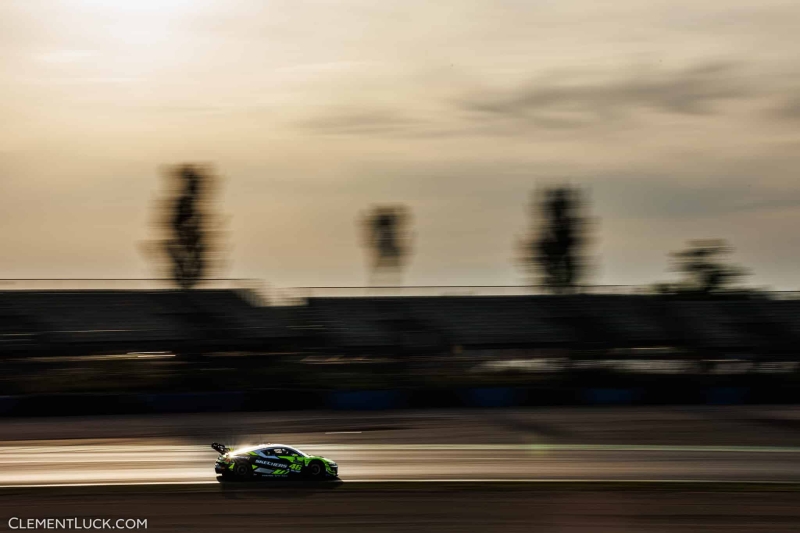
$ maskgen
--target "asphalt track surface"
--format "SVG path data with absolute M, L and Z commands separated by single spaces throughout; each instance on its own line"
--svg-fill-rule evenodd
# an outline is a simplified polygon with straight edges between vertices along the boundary
M 235 446 L 272 442 L 290 444 L 310 453 L 336 460 L 343 481 L 419 481 L 464 480 L 741 482 L 800 483 L 800 410 L 780 408 L 653 409 L 396 412 L 375 414 L 327 413 L 175 415 L 163 417 L 131 417 L 7 420 L 0 423 L 0 487 L 31 485 L 166 483 L 216 483 L 213 466 L 217 454 L 208 446 L 212 440 Z
M 800 482 L 800 448 L 747 448 L 646 446 L 520 445 L 382 445 L 332 444 L 299 446 L 309 453 L 328 457 L 338 461 L 341 480 L 365 482 L 406 481 L 433 482 L 445 480 L 478 481 L 661 481 L 770 482 Z M 128 442 L 79 443 L 55 445 L 0 446 L 0 486 L 93 484 L 216 483 L 213 467 L 217 454 L 204 445 L 184 445 L 167 442 L 143 442 L 136 440 Z
M 225 414 L 10 420 L 0 421 L 0 527 L 8 528 L 9 517 L 142 517 L 150 520 L 148 529 L 157 531 L 298 530 L 376 531 L 421 530 L 476 531 L 530 531 L 532 527 L 547 531 L 800 531 L 800 411 L 792 408 L 721 408 L 573 409 L 360 413 Z M 339 462 L 341 483 L 320 484 L 219 483 L 212 470 L 217 454 L 207 445 L 214 440 L 236 445 L 278 441 Z

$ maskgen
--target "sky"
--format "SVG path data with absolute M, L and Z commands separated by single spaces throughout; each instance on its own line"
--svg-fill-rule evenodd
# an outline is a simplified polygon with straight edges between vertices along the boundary
M 797 170 L 800 162 L 800 3 L 780 0 L 436 0 L 284 0 L 1 0 L 0 15 L 0 278 L 136 278 L 153 276 L 152 262 L 143 252 L 164 166 L 184 162 L 211 163 L 224 181 L 219 210 L 229 217 L 226 277 L 256 278 L 277 287 L 363 285 L 368 278 L 357 220 L 372 205 L 402 203 L 413 213 L 413 255 L 403 280 L 412 285 L 514 285 L 526 281 L 516 259 L 516 244 L 526 232 L 531 191 L 538 187 L 570 182 L 589 191 L 594 221 L 591 283 L 646 284 L 670 279 L 668 252 L 682 248 L 689 239 L 723 238 L 736 249 L 731 260 L 752 270 L 749 284 L 783 290 L 800 290 L 800 181 Z

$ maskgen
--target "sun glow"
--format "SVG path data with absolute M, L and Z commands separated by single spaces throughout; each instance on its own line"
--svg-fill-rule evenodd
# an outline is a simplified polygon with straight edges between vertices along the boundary
M 203 1 L 189 0 L 137 0 L 133 1 L 127 0 L 75 0 L 76 4 L 91 8 L 106 9 L 110 9 L 128 12 L 146 12 L 144 11 L 166 13 L 183 9 L 190 9 L 204 3 Z

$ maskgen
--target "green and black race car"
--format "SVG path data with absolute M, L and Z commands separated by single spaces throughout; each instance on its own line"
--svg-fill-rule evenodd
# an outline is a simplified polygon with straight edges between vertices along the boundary
M 280 444 L 263 444 L 234 450 L 218 443 L 214 443 L 210 446 L 220 454 L 215 465 L 215 472 L 225 478 L 245 479 L 256 478 L 302 478 L 319 480 L 338 477 L 338 465 L 332 460 L 318 456 L 311 456 L 295 448 Z

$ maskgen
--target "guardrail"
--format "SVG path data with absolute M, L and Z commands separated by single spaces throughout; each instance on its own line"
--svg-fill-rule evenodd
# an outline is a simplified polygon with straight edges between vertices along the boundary
M 548 295 L 553 294 L 548 287 L 541 285 L 492 285 L 478 286 L 454 285 L 452 286 L 338 286 L 317 286 L 282 288 L 273 288 L 270 292 L 270 298 L 275 302 L 283 302 L 283 305 L 291 304 L 300 305 L 308 298 L 321 297 L 370 297 L 433 296 L 515 296 Z M 605 295 L 657 295 L 651 287 L 636 285 L 582 285 L 575 288 L 574 294 Z M 800 291 L 758 291 L 771 299 L 788 300 L 800 300 Z
M 202 280 L 197 289 L 229 289 L 242 291 L 242 296 L 255 305 L 303 305 L 308 298 L 319 297 L 364 297 L 439 296 L 516 296 L 553 294 L 548 287 L 541 285 L 456 285 L 444 286 L 422 285 L 388 286 L 330 286 L 272 287 L 260 280 L 249 278 L 213 278 Z M 175 282 L 169 278 L 16 278 L 12 279 L 0 279 L 0 291 L 11 290 L 176 290 Z M 637 285 L 582 285 L 575 288 L 576 294 L 607 295 L 640 295 L 655 294 L 652 287 Z M 800 300 L 800 291 L 765 291 L 758 292 L 775 300 Z
M 54 291 L 87 290 L 177 290 L 174 280 L 167 278 L 13 278 L 0 279 L 0 291 Z M 268 305 L 267 288 L 261 280 L 244 278 L 211 278 L 200 281 L 197 289 L 225 289 L 237 291 L 241 297 L 252 305 L 259 306 Z
M 138 289 L 142 290 L 177 289 L 174 280 L 167 278 L 16 278 L 0 279 L 0 290 L 85 290 L 89 289 L 104 290 L 121 290 Z M 237 289 L 259 287 L 264 284 L 260 280 L 243 278 L 211 278 L 201 280 L 198 289 Z
M 516 285 L 463 285 L 441 286 L 410 285 L 409 286 L 319 286 L 280 288 L 273 289 L 271 296 L 279 300 L 293 300 L 317 297 L 359 297 L 376 296 L 383 297 L 406 296 L 515 296 L 552 294 L 546 286 Z M 575 292 L 585 294 L 647 294 L 650 290 L 640 286 L 626 285 L 588 285 L 577 287 Z

